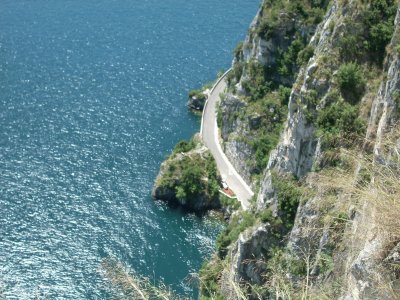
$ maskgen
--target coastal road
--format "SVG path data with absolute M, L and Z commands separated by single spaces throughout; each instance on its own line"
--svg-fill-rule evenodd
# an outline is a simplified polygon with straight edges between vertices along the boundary
M 205 144 L 209 149 L 215 160 L 219 171 L 222 177 L 226 182 L 230 189 L 234 191 L 243 208 L 248 209 L 250 205 L 249 200 L 254 194 L 232 165 L 222 150 L 219 140 L 219 135 L 216 118 L 217 114 L 217 106 L 221 93 L 223 93 L 227 86 L 226 81 L 226 76 L 229 72 L 229 69 L 215 84 L 210 93 L 203 111 L 200 133 Z

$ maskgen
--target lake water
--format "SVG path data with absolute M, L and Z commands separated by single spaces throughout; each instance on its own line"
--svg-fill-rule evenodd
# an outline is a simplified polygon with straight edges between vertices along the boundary
M 202 262 L 213 250 L 215 237 L 221 228 L 217 223 L 173 210 L 151 199 L 150 192 L 160 164 L 177 141 L 188 138 L 199 129 L 199 119 L 187 112 L 185 105 L 188 91 L 214 79 L 218 71 L 231 65 L 232 51 L 238 41 L 244 38 L 248 27 L 258 8 L 259 0 L 34 0 L 1 0 L 0 7 L 0 294 L 10 299 L 45 299 L 103 299 L 107 297 L 108 283 L 99 270 L 101 260 L 115 258 L 133 271 L 156 280 L 162 279 L 181 294 L 193 295 L 192 288 L 184 281 L 188 274 L 198 270 Z

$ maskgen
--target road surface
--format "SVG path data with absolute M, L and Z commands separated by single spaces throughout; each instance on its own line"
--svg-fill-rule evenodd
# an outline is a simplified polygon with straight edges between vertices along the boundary
M 217 112 L 217 105 L 219 101 L 219 97 L 220 93 L 223 93 L 227 85 L 225 79 L 229 69 L 215 84 L 211 91 L 203 111 L 201 127 L 200 133 L 205 144 L 209 149 L 215 159 L 219 172 L 228 185 L 235 193 L 243 208 L 248 209 L 250 205 L 249 200 L 254 194 L 232 165 L 222 150 L 219 141 L 219 135 L 216 118 Z

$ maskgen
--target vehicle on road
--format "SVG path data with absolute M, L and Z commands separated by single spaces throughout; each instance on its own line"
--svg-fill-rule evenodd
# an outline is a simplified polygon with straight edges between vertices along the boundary
M 223 180 L 222 179 L 221 184 L 223 188 L 224 189 L 228 189 L 228 186 L 225 180 Z

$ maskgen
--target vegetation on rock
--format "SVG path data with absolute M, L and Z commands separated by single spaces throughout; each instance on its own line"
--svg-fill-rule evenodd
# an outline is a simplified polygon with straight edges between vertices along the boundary
M 194 138 L 189 141 L 181 141 L 177 144 L 170 157 L 164 163 L 161 171 L 156 181 L 153 193 L 153 197 L 168 201 L 172 204 L 178 204 L 185 208 L 199 212 L 203 212 L 208 209 L 216 208 L 220 208 L 219 192 L 220 186 L 220 177 L 214 160 L 209 152 L 201 143 L 198 139 Z
M 398 123 L 400 102 L 398 94 L 399 30 L 393 22 L 400 3 L 394 0 L 335 1 L 324 20 L 324 14 L 331 1 L 315 0 L 275 1 L 264 0 L 259 14 L 249 33 L 248 39 L 235 48 L 232 70 L 227 76 L 228 90 L 222 97 L 217 119 L 226 145 L 239 152 L 236 163 L 247 166 L 253 184 L 266 194 L 258 194 L 256 202 L 248 211 L 239 210 L 233 214 L 226 228 L 217 238 L 217 252 L 199 271 L 201 299 L 226 299 L 228 293 L 238 299 L 336 299 L 343 296 L 349 278 L 353 279 L 352 288 L 367 295 L 379 295 L 383 299 L 394 299 L 400 289 L 399 278 L 400 233 L 399 144 Z M 177 199 L 183 202 L 202 193 L 211 198 L 218 193 L 218 177 L 214 166 L 193 142 L 180 142 L 175 149 L 160 185 L 174 190 Z M 246 243 L 255 247 L 247 258 L 241 247 Z M 357 287 L 358 281 L 372 283 L 366 290 Z M 382 138 L 388 132 L 393 138 L 389 147 Z M 268 235 L 261 238 L 253 235 L 258 229 Z M 266 188 L 262 189 L 258 180 L 263 177 Z M 200 161 L 191 159 L 190 155 L 201 155 Z M 376 253 L 379 258 L 368 256 L 369 251 Z M 230 203 L 226 198 L 220 202 Z M 306 172 L 297 172 L 302 167 Z
M 399 288 L 398 260 L 385 272 L 387 265 L 381 260 L 375 270 L 368 270 L 369 266 L 351 256 L 354 251 L 363 259 L 366 252 L 359 252 L 366 243 L 363 230 L 375 241 L 366 251 L 376 251 L 387 257 L 387 261 L 400 253 L 398 230 L 400 217 L 396 209 L 400 195 L 395 182 L 399 180 L 398 144 L 383 154 L 376 150 L 374 159 L 369 157 L 370 142 L 365 140 L 368 124 L 369 136 L 385 133 L 369 114 L 383 114 L 382 119 L 397 116 L 398 102 L 397 92 L 391 93 L 388 103 L 370 104 L 388 91 L 379 83 L 387 81 L 388 72 L 399 72 L 387 67 L 387 55 L 396 62 L 399 53 L 396 39 L 388 46 L 398 29 L 393 25 L 399 2 L 391 0 L 336 1 L 326 24 L 315 36 L 311 45 L 306 25 L 320 23 L 328 1 L 273 1 L 265 0 L 255 25 L 249 33 L 249 41 L 236 49 L 233 69 L 228 77 L 229 93 L 240 99 L 244 104 L 226 114 L 223 105 L 219 112 L 219 126 L 234 130 L 235 142 L 249 145 L 253 152 L 247 163 L 253 175 L 269 173 L 265 171 L 271 153 L 281 138 L 279 146 L 285 149 L 299 148 L 300 155 L 312 138 L 318 147 L 313 155 L 319 166 L 299 180 L 291 175 L 275 171 L 274 167 L 280 170 L 280 164 L 288 163 L 300 167 L 302 160 L 287 162 L 288 152 L 273 154 L 284 156 L 271 165 L 267 204 L 263 208 L 260 202 L 248 212 L 239 212 L 233 216 L 228 226 L 217 239 L 217 257 L 203 267 L 202 273 L 207 279 L 201 288 L 205 299 L 222 299 L 228 285 L 237 299 L 337 299 L 343 295 L 348 276 L 373 282 L 379 290 L 363 292 L 395 300 L 396 291 L 393 287 Z M 245 236 L 250 237 L 259 227 L 268 229 L 270 242 L 259 256 L 245 260 L 248 265 L 258 261 L 258 274 L 248 274 L 252 270 L 240 271 L 235 255 L 244 255 L 237 248 Z M 287 105 L 292 92 L 289 115 L 284 138 L 280 136 L 288 109 Z M 398 86 L 398 78 L 393 75 L 386 89 L 395 89 L 394 85 Z M 311 137 L 301 141 L 301 135 L 297 130 L 309 130 Z M 367 218 L 373 210 L 374 228 L 368 228 Z M 227 282 L 226 272 L 235 271 L 233 282 Z M 391 127 L 384 129 L 393 132 L 398 124 L 385 120 Z M 263 284 L 252 282 L 260 274 L 265 280 Z M 253 56 L 249 56 L 248 47 L 258 47 Z M 349 274 L 347 268 L 357 269 L 360 274 Z M 271 57 L 261 58 L 260 50 L 268 53 Z M 297 82 L 292 86 L 300 68 L 309 65 L 299 73 Z M 379 232 L 385 231 L 384 237 L 370 236 Z M 350 230 L 356 230 L 362 236 L 354 236 Z M 269 43 L 277 43 L 279 51 L 271 50 L 275 45 Z M 382 147 L 383 141 L 378 138 L 377 143 Z M 352 261 L 354 265 L 346 265 L 346 260 Z M 351 149 L 351 157 L 345 149 Z M 282 35 L 287 40 L 283 44 Z M 261 46 L 257 46 L 259 36 Z M 225 143 L 233 142 L 226 138 Z M 297 128 L 293 123 L 301 124 Z

